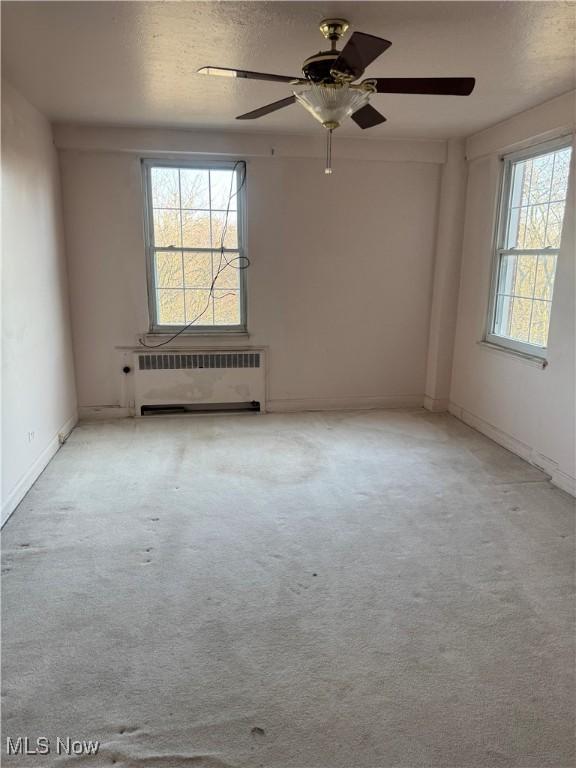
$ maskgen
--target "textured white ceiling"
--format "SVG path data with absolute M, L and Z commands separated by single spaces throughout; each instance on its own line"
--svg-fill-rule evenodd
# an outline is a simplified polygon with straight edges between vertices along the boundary
M 470 97 L 379 95 L 372 102 L 389 118 L 387 123 L 364 132 L 350 122 L 339 133 L 370 138 L 401 137 L 441 138 L 469 134 L 575 87 L 575 3 L 558 2 L 42 2 L 5 2 L 1 2 L 3 68 L 8 79 L 53 120 L 128 125 L 158 125 L 304 133 L 322 129 L 298 104 L 251 123 L 233 120 L 237 115 L 290 94 L 289 85 L 196 75 L 198 66 L 217 65 L 299 76 L 302 60 L 326 46 L 316 26 L 325 16 L 343 16 L 351 21 L 351 31 L 359 30 L 390 39 L 393 45 L 366 73 L 373 76 L 476 76 L 477 88 Z

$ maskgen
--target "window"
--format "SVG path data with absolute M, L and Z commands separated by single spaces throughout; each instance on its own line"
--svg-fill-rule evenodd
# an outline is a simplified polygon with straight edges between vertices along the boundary
M 243 223 L 245 166 L 243 162 L 203 165 L 144 160 L 143 164 L 146 200 L 146 227 L 150 318 L 153 331 L 204 330 L 245 330 L 245 267 L 248 263 L 244 252 Z
M 568 182 L 571 148 L 566 138 L 505 157 L 492 295 L 486 341 L 543 357 L 547 344 L 557 258 L 560 245 Z

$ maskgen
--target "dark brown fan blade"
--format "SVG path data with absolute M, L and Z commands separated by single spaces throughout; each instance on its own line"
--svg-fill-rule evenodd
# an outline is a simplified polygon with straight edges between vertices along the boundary
M 443 78 L 376 78 L 374 79 L 378 93 L 422 94 L 437 95 L 454 95 L 465 96 L 470 94 L 474 88 L 475 84 L 475 78 L 467 77 L 462 78 L 448 77 Z
M 371 105 L 369 104 L 361 108 L 351 115 L 351 118 L 360 128 L 365 129 L 378 125 L 386 121 L 386 118 Z
M 254 72 L 230 68 L 205 66 L 196 71 L 202 74 L 251 79 L 289 83 L 293 82 L 297 82 L 302 78 L 265 73 Z
M 355 79 L 361 76 L 367 67 L 391 45 L 390 41 L 369 34 L 358 32 L 354 32 L 334 63 L 331 68 L 343 74 L 353 75 Z
M 296 96 L 291 96 L 272 103 L 252 111 L 236 117 L 237 120 L 242 120 L 255 119 L 263 116 L 283 108 L 292 104 L 296 101 Z

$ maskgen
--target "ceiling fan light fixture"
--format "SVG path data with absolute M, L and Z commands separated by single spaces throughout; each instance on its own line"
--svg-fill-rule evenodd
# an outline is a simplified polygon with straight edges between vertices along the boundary
M 294 91 L 294 95 L 299 103 L 318 121 L 325 127 L 332 130 L 338 127 L 344 120 L 369 102 L 371 91 L 352 87 L 348 83 L 328 84 L 320 84 L 310 83 L 305 89 Z

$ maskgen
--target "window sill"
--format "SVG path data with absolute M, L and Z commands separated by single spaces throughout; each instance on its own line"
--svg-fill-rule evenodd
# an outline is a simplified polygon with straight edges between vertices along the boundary
M 184 337 L 188 338 L 222 336 L 250 336 L 246 328 L 240 328 L 222 327 L 195 329 L 187 329 L 183 331 L 177 327 L 168 329 L 153 329 L 143 334 L 144 337 L 158 339 L 166 339 L 178 334 L 177 338 Z
M 145 342 L 143 346 L 150 345 L 151 349 L 156 346 L 166 349 L 191 348 L 195 346 L 204 347 L 210 346 L 210 341 L 220 347 L 224 344 L 235 347 L 240 343 L 245 343 L 250 337 L 250 333 L 245 330 L 227 330 L 223 331 L 204 331 L 184 332 L 172 339 L 175 332 L 161 332 L 153 331 L 140 335 L 137 340 Z
M 521 351 L 517 350 L 501 345 L 495 344 L 486 340 L 482 340 L 477 342 L 480 347 L 488 351 L 513 357 L 527 364 L 544 370 L 548 365 L 548 361 L 544 358 Z

